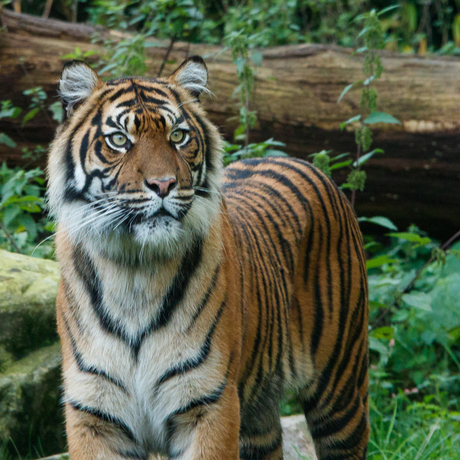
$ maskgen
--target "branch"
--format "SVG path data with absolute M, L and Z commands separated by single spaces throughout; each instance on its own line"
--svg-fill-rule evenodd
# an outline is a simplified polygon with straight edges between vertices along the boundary
M 11 235 L 6 229 L 1 221 L 0 222 L 0 228 L 5 234 L 11 243 L 12 245 L 19 254 L 23 254 L 22 253 L 17 245 Z
M 158 78 L 161 77 L 162 72 L 169 56 L 174 44 L 176 40 L 176 36 L 173 36 L 171 39 L 169 46 L 162 62 L 157 76 Z

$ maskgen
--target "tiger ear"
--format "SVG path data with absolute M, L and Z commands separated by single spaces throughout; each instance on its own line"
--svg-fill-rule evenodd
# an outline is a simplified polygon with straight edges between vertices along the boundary
M 71 116 L 75 108 L 82 103 L 93 93 L 95 89 L 103 85 L 103 83 L 95 72 L 87 64 L 82 61 L 75 60 L 65 64 L 63 68 L 59 82 L 59 93 L 62 101 L 63 109 L 63 120 Z
M 198 56 L 192 56 L 183 62 L 172 74 L 169 78 L 170 82 L 186 88 L 193 96 L 198 98 L 201 93 L 204 92 L 210 93 L 209 89 L 206 87 L 208 80 L 208 71 L 205 63 L 202 57 Z

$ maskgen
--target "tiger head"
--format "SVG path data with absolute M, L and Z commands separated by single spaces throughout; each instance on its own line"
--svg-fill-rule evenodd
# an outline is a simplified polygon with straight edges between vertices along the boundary
M 207 234 L 220 208 L 221 140 L 216 128 L 208 121 L 198 99 L 201 92 L 207 91 L 207 69 L 201 57 L 196 56 L 186 60 L 169 78 L 123 78 L 103 82 L 91 68 L 82 62 L 74 61 L 64 67 L 59 84 L 65 119 L 58 130 L 50 151 L 48 169 L 49 188 L 48 193 L 49 206 L 62 231 L 75 242 L 86 243 L 110 256 L 144 251 L 169 257 Z

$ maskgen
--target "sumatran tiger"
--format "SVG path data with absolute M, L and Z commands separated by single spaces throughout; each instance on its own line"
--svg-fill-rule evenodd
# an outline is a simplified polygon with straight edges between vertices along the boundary
M 66 429 L 71 460 L 146 459 L 157 455 L 184 460 L 283 459 L 279 405 L 285 388 L 294 389 L 303 408 L 319 460 L 365 459 L 369 434 L 368 405 L 367 284 L 361 234 L 353 210 L 344 195 L 327 177 L 306 161 L 281 157 L 247 159 L 222 168 L 221 137 L 200 106 L 199 94 L 207 90 L 207 69 L 201 57 L 189 57 L 169 78 L 123 78 L 103 82 L 89 66 L 75 60 L 64 67 L 59 85 L 65 115 L 51 148 L 48 168 L 50 208 L 58 224 L 56 246 L 62 274 L 57 302 L 57 322 L 62 345 Z

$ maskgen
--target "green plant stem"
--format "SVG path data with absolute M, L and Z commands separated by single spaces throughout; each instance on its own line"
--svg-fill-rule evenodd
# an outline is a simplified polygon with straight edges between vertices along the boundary
M 43 113 L 45 117 L 50 128 L 55 129 L 55 125 L 51 119 L 44 104 L 40 104 L 39 107 L 40 109 Z M 20 59 L 19 61 L 23 70 L 24 74 L 29 81 L 32 87 L 36 87 L 37 86 L 31 77 L 26 68 L 24 64 L 23 60 Z
M 0 228 L 5 234 L 11 243 L 12 245 L 19 254 L 21 254 L 21 252 L 19 248 L 16 244 L 10 233 L 7 231 L 2 222 L 0 222 Z
M 351 205 L 353 209 L 355 208 L 356 190 L 357 189 L 353 189 L 352 191 L 351 200 Z M 358 165 L 361 154 L 361 144 L 359 144 L 357 150 L 356 161 Z M 358 168 L 359 170 L 359 165 Z
M 248 83 L 246 78 L 245 100 L 246 114 L 246 127 L 245 146 L 246 150 L 247 150 L 249 143 L 249 134 L 250 130 L 248 117 L 249 109 L 249 102 Z
M 396 304 L 400 300 L 402 295 L 406 293 L 414 284 L 418 279 L 424 270 L 435 260 L 435 256 L 431 256 L 429 260 L 419 269 L 411 280 L 404 288 L 394 299 L 392 303 L 382 313 L 377 319 L 371 327 L 370 330 L 374 330 L 380 323 L 388 313 Z M 440 249 L 444 251 L 448 249 L 455 240 L 460 237 L 460 229 L 442 245 Z
M 176 36 L 173 36 L 171 39 L 170 44 L 168 48 L 165 56 L 161 64 L 157 77 L 160 78 L 165 65 L 167 61 L 174 44 L 176 40 Z

